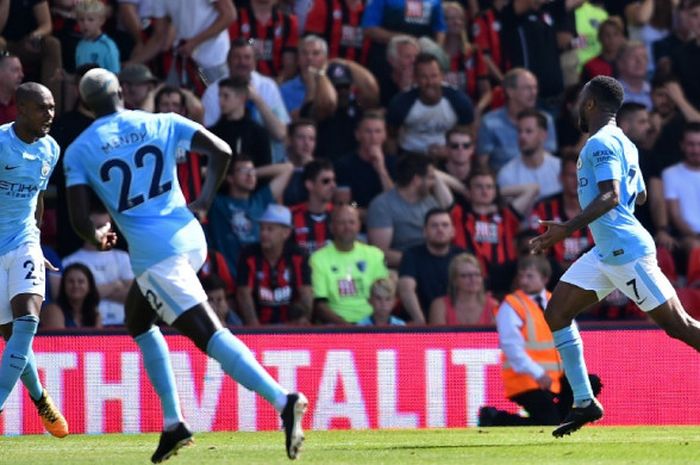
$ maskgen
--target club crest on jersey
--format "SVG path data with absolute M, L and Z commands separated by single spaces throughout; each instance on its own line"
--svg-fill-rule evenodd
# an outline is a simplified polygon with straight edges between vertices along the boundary
M 577 161 L 576 166 L 577 170 L 580 170 L 582 166 L 582 159 L 579 157 Z
M 51 168 L 48 162 L 43 162 L 42 165 L 41 171 L 41 175 L 45 177 L 46 175 L 47 177 L 50 172 Z
M 359 271 L 364 273 L 367 267 L 367 262 L 363 260 L 356 262 L 356 265 Z

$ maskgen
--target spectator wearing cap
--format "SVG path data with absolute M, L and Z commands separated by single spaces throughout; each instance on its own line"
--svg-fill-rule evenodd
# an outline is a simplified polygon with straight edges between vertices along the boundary
M 302 107 L 308 102 L 314 102 L 316 110 L 320 115 L 332 114 L 332 106 L 336 104 L 335 100 L 337 97 L 331 83 L 326 75 L 328 48 L 326 41 L 318 36 L 312 34 L 306 36 L 299 42 L 297 59 L 299 72 L 297 76 L 285 82 L 279 87 L 287 110 L 294 120 L 298 118 Z
M 379 103 L 379 87 L 373 75 L 364 67 L 351 61 L 340 59 L 330 61 L 325 73 L 333 87 L 322 87 L 317 90 L 316 99 L 305 104 L 300 111 L 301 116 L 308 117 L 314 120 L 318 127 L 318 137 L 316 147 L 316 157 L 323 157 L 333 161 L 354 150 L 357 145 L 354 133 L 362 113 L 366 109 L 374 108 Z M 333 102 L 327 109 L 319 108 L 315 101 L 326 101 Z M 323 95 L 321 93 L 335 91 L 335 96 Z
M 311 255 L 310 261 L 314 301 L 314 320 L 328 324 L 346 325 L 356 323 L 370 316 L 374 312 L 368 300 L 372 283 L 381 278 L 387 278 L 389 273 L 384 262 L 384 254 L 376 247 L 362 243 L 357 240 L 360 229 L 359 212 L 354 208 L 346 205 L 334 208 L 331 218 L 331 231 L 333 235 L 333 241 Z
M 259 241 L 259 226 L 254 220 L 262 215 L 268 205 L 279 202 L 293 171 L 293 167 L 290 163 L 268 165 L 256 168 L 248 155 L 237 155 L 229 165 L 224 190 L 216 196 L 208 215 L 207 233 L 210 247 L 224 255 L 229 270 L 235 272 L 241 250 L 245 246 Z M 270 178 L 269 183 L 258 187 L 258 178 Z
M 18 57 L 8 52 L 0 53 L 0 124 L 3 124 L 14 121 L 17 115 L 17 109 L 15 99 L 15 93 L 17 88 L 22 82 L 24 75 L 21 61 Z
M 436 57 L 428 53 L 420 53 L 415 59 L 414 70 L 417 87 L 409 91 L 398 94 L 390 103 L 387 114 L 390 138 L 394 146 L 398 146 L 401 152 L 420 154 L 441 158 L 446 158 L 445 141 L 445 133 L 455 126 L 470 127 L 474 119 L 474 110 L 471 100 L 464 92 L 444 84 L 442 70 Z
M 241 313 L 247 326 L 256 326 L 267 324 L 309 323 L 313 300 L 308 259 L 304 251 L 288 240 L 292 232 L 292 216 L 289 209 L 281 205 L 270 204 L 257 220 L 260 230 L 260 238 L 259 243 L 249 245 L 243 252 L 238 265 L 236 299 Z
M 149 95 L 155 89 L 158 79 L 153 75 L 148 67 L 142 64 L 130 64 L 122 68 L 118 76 L 123 91 L 125 107 L 129 109 L 149 111 Z

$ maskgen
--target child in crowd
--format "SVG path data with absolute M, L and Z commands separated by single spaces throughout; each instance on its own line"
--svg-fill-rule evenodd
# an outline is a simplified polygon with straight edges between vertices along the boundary
M 102 29 L 107 17 L 107 6 L 100 0 L 79 0 L 75 7 L 75 15 L 82 34 L 82 38 L 76 47 L 76 66 L 88 63 L 94 63 L 116 74 L 120 72 L 120 57 L 118 49 L 115 43 L 110 37 L 103 33 Z
M 362 326 L 380 326 L 393 325 L 404 326 L 405 322 L 401 319 L 391 315 L 396 303 L 396 287 L 393 281 L 387 278 L 376 279 L 372 285 L 370 295 L 369 302 L 373 310 L 373 314 L 358 322 L 357 325 Z

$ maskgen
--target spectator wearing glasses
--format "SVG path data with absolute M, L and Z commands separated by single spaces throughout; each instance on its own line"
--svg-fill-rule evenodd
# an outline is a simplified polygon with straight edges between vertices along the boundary
M 458 181 L 464 187 L 472 170 L 475 150 L 471 133 L 463 128 L 456 127 L 446 132 L 446 137 L 447 157 L 442 166 L 443 170 Z M 451 186 L 457 202 L 467 202 L 466 196 L 467 192 L 465 188 L 457 189 Z
M 310 254 L 324 246 L 333 239 L 330 229 L 330 216 L 332 209 L 332 201 L 336 186 L 335 176 L 332 164 L 326 160 L 321 159 L 312 161 L 304 166 L 302 178 L 304 187 L 308 193 L 308 201 L 291 206 L 293 227 L 292 239 L 297 245 L 304 249 Z

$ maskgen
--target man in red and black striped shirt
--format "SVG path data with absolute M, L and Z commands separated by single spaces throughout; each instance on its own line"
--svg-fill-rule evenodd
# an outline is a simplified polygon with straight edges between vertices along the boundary
M 455 244 L 472 252 L 480 261 L 484 270 L 488 272 L 488 288 L 497 293 L 509 292 L 516 271 L 517 251 L 515 238 L 520 228 L 520 216 L 509 206 L 500 207 L 497 201 L 497 188 L 495 175 L 491 171 L 479 169 L 472 172 L 467 181 L 467 187 L 471 205 L 457 203 L 452 209 L 451 214 L 455 228 Z
M 368 38 L 364 38 L 361 23 L 364 6 L 362 0 L 315 0 L 307 18 L 305 29 L 305 33 L 314 33 L 324 38 L 328 44 L 328 58 L 343 58 L 365 65 L 370 43 Z
M 298 44 L 298 26 L 296 16 L 285 13 L 275 5 L 276 0 L 251 0 L 248 5 L 240 7 L 238 18 L 229 28 L 229 35 L 232 40 L 239 38 L 251 39 L 258 58 L 257 70 L 264 75 L 272 77 L 279 77 L 281 82 L 292 77 L 295 73 L 296 51 Z
M 562 162 L 561 173 L 560 177 L 563 190 L 561 193 L 543 199 L 535 205 L 531 218 L 531 228 L 538 231 L 538 235 L 544 233 L 547 227 L 539 224 L 539 220 L 549 220 L 565 222 L 579 214 L 581 210 L 578 199 L 576 158 L 565 158 Z M 588 227 L 584 227 L 572 233 L 569 237 L 550 248 L 549 252 L 560 266 L 565 270 L 584 252 L 593 246 L 593 239 Z
M 236 296 L 240 312 L 247 326 L 256 326 L 264 324 L 309 323 L 313 300 L 308 255 L 300 248 L 288 242 L 291 231 L 291 212 L 285 206 L 270 204 L 258 220 L 260 224 L 260 242 L 252 244 L 245 249 L 239 259 Z
M 292 241 L 305 250 L 310 254 L 322 247 L 332 240 L 330 229 L 330 213 L 332 209 L 331 201 L 336 187 L 335 175 L 332 164 L 328 160 L 322 159 L 317 159 L 305 165 L 302 178 L 304 186 L 308 193 L 308 201 L 291 207 L 293 228 Z

